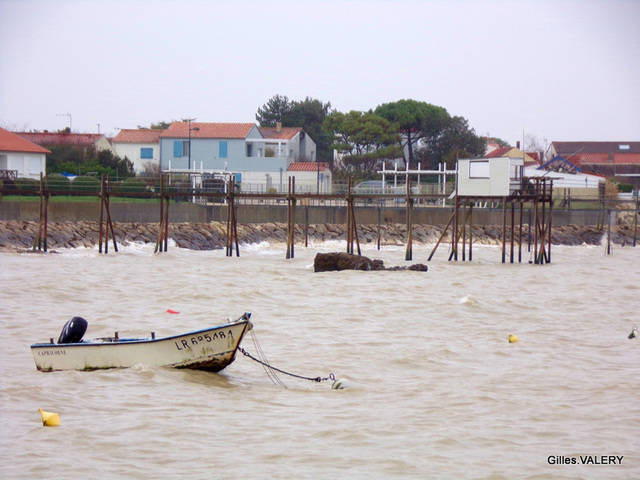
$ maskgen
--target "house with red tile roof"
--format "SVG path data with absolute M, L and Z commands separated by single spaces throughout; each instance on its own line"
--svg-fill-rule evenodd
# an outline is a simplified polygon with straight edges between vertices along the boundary
M 160 135 L 165 131 L 161 129 L 121 129 L 119 133 L 113 138 L 111 142 L 116 153 L 120 158 L 128 158 L 133 164 L 135 172 L 138 174 L 145 169 L 145 164 L 148 162 L 158 165 L 160 160 Z
M 48 148 L 57 145 L 65 145 L 80 149 L 85 152 L 92 147 L 97 151 L 101 151 L 105 150 L 110 151 L 113 155 L 117 155 L 110 142 L 105 135 L 99 134 L 80 133 L 58 132 L 48 132 L 13 132 L 17 135 L 38 145 Z
M 568 142 L 554 141 L 550 145 L 546 154 L 547 161 L 560 158 L 574 165 L 584 173 L 590 173 L 612 179 L 624 183 L 634 184 L 636 187 L 640 186 L 640 141 L 602 142 L 597 141 L 579 142 Z
M 302 129 L 277 127 L 272 128 L 261 128 L 253 123 L 213 123 L 193 121 L 189 122 L 173 122 L 160 136 L 160 164 L 163 171 L 221 171 L 234 173 L 243 191 L 267 191 L 272 188 L 279 192 L 285 192 L 288 186 L 287 173 L 289 165 L 301 159 L 315 155 L 315 144 Z
M 331 193 L 332 174 L 329 168 L 329 164 L 325 162 L 311 162 L 295 162 L 290 164 L 287 170 L 287 177 L 296 177 L 296 190 L 301 189 L 306 192 L 325 194 Z
M 516 147 L 497 147 L 485 155 L 486 158 L 512 157 L 515 158 L 524 158 L 524 166 L 539 166 L 539 162 L 537 159 L 537 153 L 535 158 L 530 154 L 523 151 Z
M 4 129 L 0 128 L 0 179 L 30 178 L 35 179 L 40 179 L 41 173 L 46 175 L 46 155 L 52 153 L 47 149 Z
M 286 156 L 292 158 L 294 162 L 304 162 L 309 161 L 314 162 L 316 159 L 316 146 L 314 141 L 304 131 L 301 127 L 283 127 L 279 122 L 276 127 L 258 127 L 262 137 L 269 140 L 265 144 L 265 148 L 276 156 Z

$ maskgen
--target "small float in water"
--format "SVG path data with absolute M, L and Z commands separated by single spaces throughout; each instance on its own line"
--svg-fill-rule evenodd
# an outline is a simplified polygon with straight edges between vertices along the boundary
M 85 371 L 116 368 L 127 368 L 139 364 L 219 372 L 234 361 L 239 345 L 245 334 L 253 328 L 250 318 L 251 314 L 247 312 L 237 319 L 221 325 L 172 336 L 156 338 L 153 332 L 150 338 L 120 338 L 117 333 L 112 337 L 83 340 L 88 324 L 82 317 L 74 317 L 66 323 L 56 344 L 51 338 L 49 343 L 37 343 L 30 346 L 38 370 L 46 372 L 64 370 L 78 370 Z

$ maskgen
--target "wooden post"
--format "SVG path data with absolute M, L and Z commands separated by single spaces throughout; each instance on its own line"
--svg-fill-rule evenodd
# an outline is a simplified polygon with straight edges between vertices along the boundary
M 40 190 L 39 213 L 39 224 L 37 233 L 33 243 L 32 252 L 37 250 L 41 251 L 44 245 L 44 251 L 47 252 L 47 243 L 46 236 L 47 238 L 48 207 L 49 193 L 45 189 L 43 173 L 41 171 L 40 178 Z M 42 237 L 44 230 L 44 242 Z
M 378 215 L 377 236 L 377 249 L 380 250 L 381 248 L 381 206 L 379 206 L 378 209 Z M 634 243 L 635 241 L 635 236 L 634 238 Z
M 502 263 L 506 263 L 506 211 L 507 199 L 505 196 L 503 199 L 503 215 L 502 238 Z
M 462 255 L 462 261 L 466 261 L 467 239 L 467 223 L 472 209 L 466 210 L 470 206 L 465 201 L 463 205 L 464 221 L 462 231 L 462 244 L 463 248 Z
M 607 209 L 608 218 L 607 239 L 606 252 L 609 256 L 611 253 L 611 209 Z
M 640 194 L 640 188 L 636 188 L 636 204 L 634 216 L 634 228 L 633 245 L 635 248 L 637 241 L 637 235 L 638 217 L 640 214 L 639 206 Z
M 309 215 L 308 206 L 309 205 L 305 206 L 305 248 L 308 247 L 308 243 L 309 223 Z
M 295 191 L 295 177 L 289 177 L 287 202 L 288 206 L 287 238 L 287 244 L 286 259 L 294 258 L 295 252 L 295 208 L 296 204 Z
M 104 174 L 102 174 L 101 179 L 100 201 L 99 222 L 99 253 L 102 253 L 103 249 L 103 245 L 102 245 L 104 233 L 103 225 L 104 209 L 104 192 L 105 188 L 104 181 Z
M 351 191 L 352 187 L 352 179 L 353 178 L 349 177 L 348 182 L 348 190 L 346 199 L 347 201 L 347 222 L 346 229 L 347 253 L 352 254 L 354 253 L 353 246 L 353 239 L 352 235 L 353 231 L 352 222 L 353 224 L 352 212 L 352 208 L 353 199 Z
M 552 235 L 551 237 L 552 229 L 553 202 L 553 179 L 549 179 L 550 183 L 549 190 L 549 208 L 548 231 L 548 246 L 547 259 L 547 263 L 551 263 L 551 255 Z
M 428 258 L 429 262 L 432 258 L 439 245 L 446 234 L 447 231 L 449 227 L 452 223 L 454 219 L 455 215 L 455 211 L 450 218 L 448 222 L 444 228 L 440 236 Z
M 412 221 L 413 203 L 413 199 L 410 194 L 410 180 L 408 180 L 406 185 L 407 189 L 406 206 L 407 230 L 407 242 L 405 260 L 408 261 L 412 260 Z
M 515 205 L 513 201 L 511 201 L 511 225 L 510 232 L 511 236 L 510 241 L 510 263 L 514 263 L 514 252 L 515 230 Z
M 473 208 L 473 204 L 470 205 L 469 216 L 469 261 L 472 261 L 472 251 L 473 231 L 473 223 L 472 218 Z
M 105 242 L 105 254 L 107 253 L 108 233 L 110 229 L 111 231 L 112 239 L 115 253 L 118 251 L 117 246 L 115 232 L 113 226 L 113 224 L 110 213 L 110 196 L 109 189 L 110 189 L 108 177 L 107 177 L 106 181 L 106 185 L 105 206 L 106 216 L 107 238 Z
M 522 261 L 522 242 L 523 220 L 523 200 L 520 200 L 519 207 L 519 228 L 518 247 L 519 249 L 518 260 L 520 264 Z
M 235 240 L 236 248 L 236 254 L 239 258 L 239 247 L 237 229 L 237 222 L 234 191 L 235 187 L 235 175 L 231 175 L 228 181 L 227 198 L 227 221 L 226 244 L 226 256 L 233 256 L 233 245 Z
M 160 177 L 160 191 L 159 195 L 160 201 L 160 220 L 157 238 L 156 244 L 154 249 L 154 253 L 161 252 L 163 251 L 163 244 L 162 246 L 163 237 L 164 209 L 164 176 L 161 172 Z
M 458 247 L 457 242 L 458 237 L 457 233 L 459 226 L 459 197 L 457 194 L 455 200 L 454 215 L 453 219 L 454 221 L 453 225 L 452 238 L 452 248 L 451 253 L 449 257 L 449 262 L 453 258 L 457 261 L 457 251 Z

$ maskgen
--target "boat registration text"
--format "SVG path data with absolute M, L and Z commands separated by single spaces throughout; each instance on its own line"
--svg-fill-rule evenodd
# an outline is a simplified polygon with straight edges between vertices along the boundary
M 229 337 L 233 338 L 233 333 L 230 329 L 226 335 L 223 331 L 212 334 L 214 335 L 207 334 L 199 335 L 191 337 L 188 339 L 183 339 L 179 341 L 174 341 L 177 350 L 183 350 L 202 343 L 209 343 L 218 338 L 223 339 Z

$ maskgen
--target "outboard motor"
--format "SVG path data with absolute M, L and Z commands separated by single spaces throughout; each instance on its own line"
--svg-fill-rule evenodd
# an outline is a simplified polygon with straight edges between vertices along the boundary
M 76 316 L 67 322 L 63 328 L 58 340 L 58 344 L 73 343 L 80 343 L 87 329 L 88 323 L 86 320 L 81 317 Z

